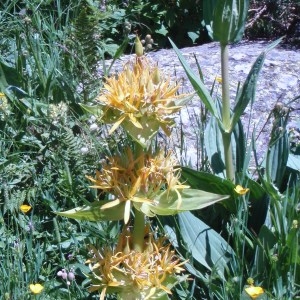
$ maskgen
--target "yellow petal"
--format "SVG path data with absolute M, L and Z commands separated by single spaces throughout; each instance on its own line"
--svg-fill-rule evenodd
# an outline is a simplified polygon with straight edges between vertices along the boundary
M 142 180 L 141 176 L 139 176 L 133 186 L 130 192 L 130 197 L 132 197 L 136 194 L 139 189 L 141 185 L 141 180 Z
M 31 292 L 34 294 L 40 294 L 44 288 L 41 284 L 30 284 L 29 289 L 30 287 Z
M 116 206 L 121 203 L 121 200 L 117 199 L 112 201 L 111 201 L 101 206 L 101 209 L 106 209 L 110 208 L 114 206 Z
M 246 288 L 245 289 L 246 293 L 253 299 L 255 299 L 264 293 L 264 291 L 261 287 L 251 286 Z
M 111 189 L 111 186 L 108 184 L 105 183 L 101 184 L 89 186 L 90 188 L 99 189 L 105 190 L 107 189 Z
M 132 122 L 134 126 L 138 128 L 143 129 L 142 125 L 141 125 L 133 115 L 134 114 L 128 114 L 129 117 L 131 122 Z
M 131 200 L 132 202 L 141 203 L 149 203 L 149 204 L 153 203 L 153 200 L 152 200 L 145 198 L 136 197 L 132 197 Z
M 124 223 L 127 224 L 129 220 L 130 216 L 131 205 L 131 201 L 129 200 L 127 200 L 125 204 L 124 217 Z
M 110 128 L 109 134 L 112 134 L 119 126 L 124 120 L 126 116 L 121 116 L 114 124 L 111 129 Z
M 234 190 L 240 195 L 245 195 L 249 190 L 249 188 L 244 188 L 240 185 L 237 185 Z
M 20 210 L 24 213 L 26 213 L 31 210 L 32 207 L 29 205 L 24 204 L 20 206 Z
M 106 291 L 107 287 L 104 287 L 102 290 L 100 297 L 100 300 L 104 300 L 105 298 Z

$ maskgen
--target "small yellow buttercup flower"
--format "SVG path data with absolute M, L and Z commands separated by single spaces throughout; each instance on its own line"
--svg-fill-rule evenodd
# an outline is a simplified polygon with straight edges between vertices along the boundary
M 236 190 L 234 191 L 240 195 L 245 195 L 248 191 L 249 193 L 249 188 L 245 188 L 240 185 L 237 185 L 234 190 Z
M 29 289 L 30 287 L 31 292 L 34 294 L 40 294 L 44 288 L 41 284 L 30 284 Z
M 220 76 L 216 76 L 215 79 L 219 84 L 222 84 L 222 77 Z
M 32 207 L 29 205 L 24 204 L 20 206 L 20 210 L 24 213 L 26 213 L 31 210 Z
M 264 292 L 263 288 L 252 285 L 246 288 L 245 289 L 246 293 L 252 298 L 250 299 L 255 299 L 257 298 L 264 293 Z

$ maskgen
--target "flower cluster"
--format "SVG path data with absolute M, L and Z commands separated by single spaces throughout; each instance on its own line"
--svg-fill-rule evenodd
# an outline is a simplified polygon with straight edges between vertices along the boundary
M 124 226 L 117 245 L 112 247 L 104 246 L 99 249 L 90 245 L 92 257 L 86 261 L 90 267 L 91 273 L 87 275 L 91 281 L 90 292 L 100 292 L 100 299 L 103 300 L 107 294 L 118 294 L 119 299 L 155 299 L 166 298 L 176 284 L 187 279 L 186 275 L 179 275 L 183 270 L 183 262 L 178 258 L 165 238 L 154 238 L 155 234 L 151 232 L 146 224 L 148 217 L 153 217 L 157 215 L 172 215 L 186 210 L 197 209 L 207 205 L 208 201 L 214 202 L 222 200 L 224 196 L 202 192 L 200 198 L 205 194 L 204 198 L 199 200 L 199 193 L 180 182 L 181 171 L 172 151 L 154 150 L 153 136 L 161 129 L 168 137 L 171 132 L 171 127 L 175 124 L 174 115 L 191 99 L 192 95 L 178 95 L 178 85 L 172 83 L 169 77 L 165 77 L 156 66 L 151 65 L 143 55 L 144 51 L 142 44 L 136 36 L 135 45 L 136 57 L 134 61 L 129 61 L 118 75 L 106 79 L 102 92 L 96 100 L 97 105 L 93 106 L 81 105 L 95 117 L 95 121 L 100 119 L 107 124 L 111 124 L 110 134 L 115 132 L 120 126 L 131 139 L 131 146 L 120 150 L 116 155 L 106 158 L 102 163 L 101 170 L 96 171 L 96 177 L 86 176 L 92 183 L 92 187 L 100 190 L 107 195 L 107 199 L 96 201 L 89 205 L 58 214 L 74 218 L 97 221 L 106 220 L 124 220 Z M 131 213 L 133 217 L 133 228 L 131 233 L 128 226 Z M 60 275 L 66 277 L 66 272 L 61 271 Z M 153 42 L 148 35 L 149 42 Z
M 67 116 L 67 114 L 68 108 L 66 104 L 62 102 L 61 102 L 57 104 L 50 104 L 49 107 L 49 116 L 54 124 L 58 124 L 61 121 L 65 120 Z
M 109 202 L 100 208 L 104 209 L 118 205 L 123 202 L 127 202 L 124 214 L 124 220 L 126 224 L 129 220 L 130 212 L 132 204 L 143 203 L 149 203 L 153 202 L 156 195 L 164 190 L 175 190 L 187 188 L 189 186 L 182 185 L 179 180 L 180 174 L 180 170 L 176 167 L 177 161 L 170 151 L 165 157 L 163 151 L 153 154 L 149 152 L 144 152 L 140 153 L 134 152 L 128 147 L 123 153 L 117 156 L 109 157 L 102 167 L 102 171 L 97 171 L 96 178 L 88 177 L 94 184 L 93 188 L 100 189 L 113 195 L 115 200 Z
M 144 56 L 136 58 L 134 62 L 129 61 L 124 67 L 123 71 L 114 77 L 107 78 L 102 92 L 97 101 L 102 111 L 102 120 L 106 123 L 110 123 L 114 125 L 110 128 L 110 133 L 114 132 L 120 125 L 136 140 L 143 142 L 152 137 L 160 128 L 168 135 L 170 135 L 170 127 L 175 124 L 173 114 L 179 111 L 182 107 L 191 97 L 191 95 L 177 95 L 179 86 L 171 83 L 170 78 L 164 79 L 157 66 L 152 66 Z M 141 132 L 139 137 L 135 130 L 144 131 L 144 136 Z
M 58 271 L 57 276 L 61 277 L 64 280 L 66 280 L 67 285 L 70 285 L 73 280 L 75 279 L 75 275 L 74 270 L 72 267 L 68 273 L 67 270 L 63 268 L 62 270 Z
M 0 120 L 5 120 L 7 116 L 11 115 L 10 106 L 6 97 L 4 93 L 0 92 Z
M 106 293 L 119 293 L 120 299 L 149 299 L 155 296 L 165 294 L 171 294 L 170 288 L 178 281 L 178 274 L 184 270 L 181 266 L 186 262 L 180 262 L 171 248 L 170 244 L 166 244 L 165 238 L 155 240 L 152 233 L 147 233 L 144 240 L 144 252 L 133 251 L 131 246 L 132 236 L 127 226 L 120 236 L 118 244 L 115 248 L 107 248 L 98 250 L 93 246 L 90 247 L 91 253 L 94 256 L 88 260 L 92 273 L 90 276 L 92 283 L 89 292 L 101 291 L 100 300 L 105 298 Z M 186 280 L 186 276 L 182 276 L 182 280 Z

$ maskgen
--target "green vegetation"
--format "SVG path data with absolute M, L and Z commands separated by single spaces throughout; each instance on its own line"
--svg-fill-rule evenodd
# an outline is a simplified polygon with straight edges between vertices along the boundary
M 258 57 L 248 77 L 236 93 L 236 104 L 232 108 L 228 103 L 226 72 L 228 43 L 240 41 L 245 28 L 247 37 L 278 37 L 285 33 L 298 21 L 299 1 L 250 1 L 250 10 L 247 16 L 247 1 L 220 0 L 186 1 L 129 1 L 55 0 L 37 1 L 3 0 L 0 7 L 0 299 L 99 299 L 97 271 L 91 271 L 86 261 L 95 266 L 104 256 L 97 261 L 96 250 L 113 249 L 121 237 L 129 239 L 123 220 L 134 227 L 132 247 L 140 254 L 145 242 L 149 253 L 159 244 L 166 253 L 171 245 L 160 244 L 159 237 L 167 234 L 175 251 L 174 256 L 180 259 L 172 271 L 180 271 L 180 262 L 188 260 L 180 277 L 167 276 L 167 280 L 159 279 L 163 291 L 156 299 L 252 299 L 272 299 L 300 299 L 300 248 L 299 244 L 300 212 L 300 147 L 296 132 L 287 132 L 286 127 L 290 108 L 279 105 L 272 112 L 273 123 L 264 165 L 257 165 L 257 177 L 253 178 L 248 169 L 250 155 L 255 156 L 255 135 L 251 146 L 247 145 L 240 117 L 251 101 L 256 81 L 268 51 L 281 41 L 274 42 Z M 106 58 L 113 58 L 113 63 L 125 52 L 133 52 L 135 33 L 143 37 L 151 33 L 155 43 L 147 36 L 148 48 L 169 46 L 169 38 L 193 86 L 205 105 L 197 129 L 211 138 L 203 140 L 197 171 L 184 166 L 173 178 L 171 156 L 161 151 L 159 159 L 151 158 L 159 148 L 164 149 L 154 136 L 160 128 L 167 134 L 173 121 L 171 117 L 163 117 L 158 107 L 169 114 L 176 112 L 190 98 L 174 95 L 175 90 L 169 90 L 154 65 L 134 80 L 148 78 L 144 92 L 153 93 L 154 87 L 170 96 L 157 104 L 137 103 L 137 112 L 124 99 L 122 114 L 115 97 L 108 108 L 103 104 L 103 83 L 121 80 L 110 76 L 111 67 L 104 64 Z M 222 50 L 222 95 L 211 94 L 204 84 L 200 65 L 198 75 L 191 71 L 177 47 L 210 40 L 218 41 Z M 132 194 L 138 190 L 142 161 L 155 161 L 155 168 L 166 162 L 160 185 L 153 184 L 143 200 L 134 198 L 132 206 L 134 216 L 122 203 L 103 210 L 99 209 L 105 203 L 109 203 L 120 191 L 119 187 L 130 187 L 129 181 L 134 179 Z M 112 161 L 132 170 L 110 190 L 103 183 L 105 171 L 110 172 Z M 106 292 L 106 299 L 116 299 L 115 293 L 121 291 L 113 288 Z M 222 15 L 226 6 L 237 5 L 231 12 L 237 15 Z M 97 176 L 100 189 L 90 189 L 91 180 Z M 126 71 L 127 80 L 133 80 L 134 68 Z M 85 207 L 79 218 L 75 207 Z M 290 105 L 299 100 L 296 94 L 294 99 L 286 100 Z M 125 290 L 121 299 L 131 299 Z M 131 248 L 121 247 L 126 256 Z M 145 106 L 156 114 L 145 113 Z M 172 296 L 168 295 L 168 288 L 172 288 Z M 121 85 L 132 91 L 131 86 Z M 140 126 L 149 129 L 142 132 Z M 148 255 L 155 260 L 157 255 Z

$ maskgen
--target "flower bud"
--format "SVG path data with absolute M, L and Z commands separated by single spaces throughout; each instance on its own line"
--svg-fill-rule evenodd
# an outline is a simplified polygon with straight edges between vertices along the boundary
M 87 147 L 82 147 L 81 146 L 80 151 L 82 154 L 87 154 L 89 152 L 89 148 Z
M 284 106 L 283 103 L 279 102 L 277 102 L 274 107 L 274 113 L 281 113 L 282 110 Z
M 145 41 L 147 43 L 151 43 L 151 40 L 152 38 L 150 34 L 148 34 L 147 36 L 146 34 Z
M 142 56 L 144 51 L 143 46 L 138 36 L 136 34 L 135 43 L 135 55 L 136 53 L 137 57 L 141 57 Z
M 58 276 L 65 280 L 66 278 L 67 280 L 67 275 L 68 275 L 65 269 L 61 269 L 63 270 L 58 271 L 57 276 Z
M 146 47 L 146 51 L 148 51 L 152 49 L 152 44 L 147 44 Z
M 220 42 L 222 44 L 226 44 L 240 41 L 243 35 L 246 21 L 249 3 L 249 0 L 223 0 L 221 1 L 217 1 L 214 11 L 213 22 L 213 39 Z
M 75 279 L 75 274 L 71 271 L 70 271 L 67 276 L 69 281 L 71 281 Z
M 298 220 L 293 220 L 292 223 L 292 228 L 297 229 L 299 227 Z
M 26 16 L 24 19 L 24 21 L 26 24 L 30 24 L 32 22 L 31 18 Z
M 149 80 L 147 83 L 147 91 L 148 93 L 152 93 L 154 90 L 153 81 Z
M 90 130 L 93 131 L 97 131 L 99 128 L 97 124 L 94 123 L 90 125 Z
M 160 72 L 158 68 L 159 67 L 155 67 L 152 75 L 152 80 L 155 85 L 159 84 L 161 79 L 160 76 Z

